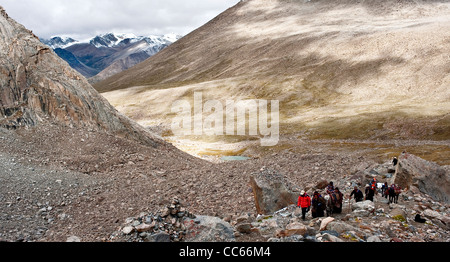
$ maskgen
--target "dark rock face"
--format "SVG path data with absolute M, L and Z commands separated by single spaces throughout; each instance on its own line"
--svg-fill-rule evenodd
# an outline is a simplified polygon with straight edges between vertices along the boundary
M 97 72 L 97 70 L 88 66 L 83 63 L 74 55 L 70 52 L 64 49 L 58 48 L 54 49 L 54 50 L 56 54 L 67 62 L 68 62 L 71 67 L 82 74 L 83 76 L 88 77 L 95 75 Z
M 108 102 L 91 87 L 87 80 L 56 55 L 49 47 L 41 43 L 35 35 L 9 17 L 0 6 L 0 127 L 11 129 L 34 126 L 45 121 L 51 121 L 65 126 L 86 128 L 96 130 L 102 130 L 126 137 L 147 140 L 156 145 L 160 140 L 154 137 L 136 124 L 117 112 Z
M 450 203 L 450 174 L 447 173 L 445 169 L 434 163 L 430 162 L 408 153 L 403 153 L 399 158 L 399 162 L 395 174 L 392 181 L 403 188 L 409 188 L 412 186 L 416 186 L 421 192 L 429 195 L 434 199 L 441 202 Z

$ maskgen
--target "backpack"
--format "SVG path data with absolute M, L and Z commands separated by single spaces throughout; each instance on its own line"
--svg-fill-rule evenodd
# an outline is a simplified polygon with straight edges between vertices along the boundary
M 334 191 L 331 195 L 332 199 L 332 201 L 334 205 L 335 206 L 339 208 L 340 206 L 340 195 L 335 192 Z

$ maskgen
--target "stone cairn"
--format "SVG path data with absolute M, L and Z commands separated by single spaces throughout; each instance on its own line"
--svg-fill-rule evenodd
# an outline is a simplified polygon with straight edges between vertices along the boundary
M 120 231 L 114 232 L 110 237 L 110 241 L 116 241 L 121 242 L 125 241 L 130 242 L 181 242 L 186 234 L 186 228 L 183 222 L 186 219 L 194 219 L 197 217 L 181 206 L 179 199 L 175 198 L 170 204 L 163 208 L 157 214 L 147 213 L 142 213 L 137 217 L 127 218 Z

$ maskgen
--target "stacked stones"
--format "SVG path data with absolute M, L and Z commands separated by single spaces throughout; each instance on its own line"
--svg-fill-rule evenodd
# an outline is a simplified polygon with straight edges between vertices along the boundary
M 122 241 L 135 242 L 178 242 L 183 240 L 183 238 L 186 234 L 186 228 L 182 221 L 186 218 L 189 219 L 195 219 L 195 216 L 182 207 L 178 199 L 174 199 L 171 204 L 165 207 L 159 212 L 157 214 L 145 213 L 141 213 L 137 218 L 128 218 L 125 222 L 125 224 L 121 230 L 112 234 L 110 238 L 111 241 L 117 241 L 124 242 Z

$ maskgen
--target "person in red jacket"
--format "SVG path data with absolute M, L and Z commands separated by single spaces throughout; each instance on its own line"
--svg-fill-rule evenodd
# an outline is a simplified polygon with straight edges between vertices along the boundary
M 306 214 L 309 210 L 311 206 L 311 199 L 305 191 L 302 191 L 300 196 L 298 200 L 298 204 L 297 206 L 302 209 L 302 219 L 305 220 L 306 218 Z

